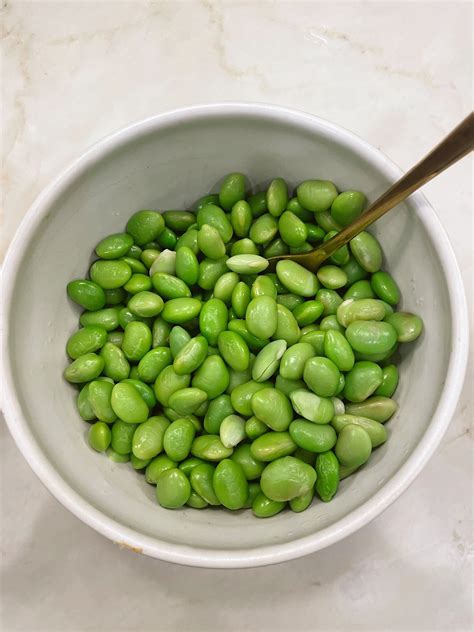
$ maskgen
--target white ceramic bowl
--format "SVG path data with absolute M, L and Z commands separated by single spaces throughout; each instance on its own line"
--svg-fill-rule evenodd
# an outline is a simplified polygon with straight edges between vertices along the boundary
M 186 108 L 139 122 L 101 141 L 79 158 L 39 197 L 26 216 L 10 248 L 4 267 L 3 353 L 4 407 L 9 429 L 28 463 L 56 498 L 76 516 L 112 540 L 156 558 L 188 565 L 211 567 L 246 567 L 282 562 L 326 547 L 366 524 L 387 507 L 412 482 L 440 442 L 452 416 L 463 381 L 468 347 L 466 306 L 463 289 L 453 252 L 432 208 L 421 194 L 414 194 L 407 203 L 379 222 L 374 230 L 383 245 L 387 264 L 402 289 L 404 308 L 418 312 L 425 319 L 425 334 L 406 353 L 401 366 L 401 382 L 396 394 L 401 410 L 388 424 L 389 440 L 373 453 L 369 463 L 357 474 L 343 481 L 336 497 L 329 505 L 317 501 L 301 515 L 287 511 L 269 520 L 257 520 L 249 511 L 234 513 L 215 510 L 168 511 L 157 506 L 153 488 L 128 466 L 117 465 L 89 448 L 86 441 L 87 426 L 75 411 L 75 390 L 62 380 L 66 339 L 77 327 L 78 311 L 67 299 L 65 289 L 68 280 L 85 276 L 94 246 L 104 235 L 121 230 L 132 213 L 141 208 L 186 208 L 201 195 L 214 190 L 223 174 L 237 170 L 248 174 L 254 186 L 266 185 L 273 176 L 282 175 L 292 184 L 311 177 L 332 179 L 340 189 L 357 188 L 367 193 L 370 200 L 401 175 L 398 168 L 373 147 L 347 131 L 315 117 L 295 111 L 267 105 L 228 103 Z

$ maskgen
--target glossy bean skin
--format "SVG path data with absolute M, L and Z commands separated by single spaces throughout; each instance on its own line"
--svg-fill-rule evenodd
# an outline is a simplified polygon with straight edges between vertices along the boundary
M 223 459 L 216 466 L 213 476 L 213 487 L 219 502 L 228 509 L 235 510 L 243 508 L 247 500 L 248 494 L 248 484 L 243 470 L 239 463 L 230 459 Z
M 335 453 L 340 464 L 349 467 L 358 467 L 367 461 L 372 451 L 372 443 L 369 434 L 362 427 L 352 424 L 348 424 L 343 428 L 339 434 L 335 449 Z
M 329 502 L 336 493 L 339 485 L 340 477 L 340 468 L 338 460 L 333 451 L 330 450 L 317 456 L 315 466 L 317 477 L 315 487 L 316 492 L 323 502 Z
M 209 400 L 211 400 L 225 392 L 229 383 L 229 372 L 224 362 L 220 356 L 216 355 L 212 355 L 207 357 L 194 374 L 192 381 L 192 386 L 201 389 L 206 393 Z
M 398 408 L 397 404 L 394 400 L 387 397 L 377 395 L 359 402 L 350 402 L 346 404 L 345 411 L 350 414 L 367 417 L 384 424 L 387 421 L 394 415 Z
M 100 375 L 104 367 L 104 361 L 102 357 L 94 353 L 87 353 L 80 356 L 76 359 L 65 369 L 63 374 L 66 380 L 72 383 L 79 384 L 92 381 Z
M 219 437 L 215 435 L 202 435 L 195 438 L 190 449 L 192 454 L 207 461 L 220 461 L 231 456 L 233 452 L 233 448 L 226 448 L 222 443 Z
M 305 419 L 314 423 L 323 424 L 329 423 L 334 414 L 334 405 L 331 399 L 327 398 L 321 397 L 310 391 L 303 389 L 299 389 L 294 391 L 289 395 L 295 412 L 300 415 Z
M 372 444 L 372 448 L 375 448 L 384 443 L 387 439 L 387 431 L 383 424 L 369 418 L 347 414 L 343 414 L 341 415 L 335 415 L 331 423 L 337 432 L 340 433 L 345 426 L 352 424 L 361 427 L 366 431 L 370 438 Z
M 282 502 L 288 501 L 306 494 L 312 489 L 316 481 L 316 473 L 314 468 L 292 456 L 286 456 L 273 461 L 267 465 L 262 473 L 260 483 L 263 493 L 271 500 Z
M 267 344 L 258 354 L 255 359 L 252 369 L 252 379 L 258 382 L 263 382 L 269 379 L 278 369 L 280 362 L 280 360 L 283 356 L 287 347 L 286 341 L 282 340 L 276 340 Z
M 308 180 L 297 186 L 297 198 L 302 207 L 314 213 L 319 213 L 328 210 L 338 195 L 337 190 L 332 182 L 321 180 Z
M 137 427 L 133 435 L 132 444 L 132 451 L 135 456 L 142 460 L 150 460 L 158 455 L 163 450 L 163 440 L 166 430 L 170 425 L 168 420 L 162 416 L 151 417 Z
M 102 309 L 106 303 L 106 299 L 104 289 L 98 284 L 88 280 L 75 280 L 68 283 L 67 288 L 68 297 L 73 301 L 88 311 L 96 311 Z
M 287 396 L 276 388 L 267 387 L 258 391 L 252 396 L 251 403 L 252 410 L 255 416 L 273 430 L 278 431 L 283 431 L 287 430 L 293 418 L 293 412 L 291 404 Z
M 411 342 L 417 339 L 423 331 L 423 323 L 420 317 L 408 312 L 395 312 L 385 318 L 386 323 L 390 325 L 395 330 L 398 342 Z
M 187 458 L 190 453 L 195 435 L 195 429 L 193 424 L 188 418 L 182 418 L 176 420 L 169 424 L 164 433 L 163 440 L 163 447 L 168 457 L 172 460 L 177 462 L 182 461 Z
M 164 368 L 172 363 L 172 357 L 170 349 L 167 347 L 155 347 L 146 353 L 140 360 L 138 364 L 138 375 L 139 379 L 146 383 L 153 384 L 156 380 L 158 376 Z
M 299 342 L 289 347 L 284 353 L 281 359 L 279 371 L 281 376 L 284 378 L 292 380 L 297 380 L 302 378 L 306 362 L 315 355 L 313 346 L 311 344 L 304 342 Z
M 253 501 L 252 506 L 252 510 L 255 516 L 259 518 L 269 518 L 279 513 L 285 508 L 286 504 L 285 502 L 274 501 L 265 496 L 261 491 Z
M 99 452 L 105 452 L 109 446 L 111 441 L 111 432 L 109 427 L 105 422 L 100 421 L 95 423 L 91 426 L 89 431 L 88 436 L 89 445 L 95 450 Z
M 283 285 L 291 292 L 299 296 L 308 297 L 314 297 L 318 289 L 319 285 L 317 276 L 296 262 L 288 260 L 284 260 L 277 263 L 276 270 L 278 278 Z
M 218 341 L 218 347 L 221 355 L 227 364 L 235 371 L 239 372 L 244 371 L 248 368 L 250 360 L 250 352 L 246 342 L 239 334 L 231 331 L 224 331 L 219 334 Z
M 368 398 L 379 387 L 382 382 L 383 376 L 382 370 L 378 365 L 373 362 L 367 361 L 361 361 L 355 363 L 353 368 L 346 374 L 345 381 L 344 394 L 345 398 L 351 402 L 362 402 Z
M 379 386 L 374 393 L 377 396 L 382 396 L 387 398 L 391 398 L 396 390 L 398 385 L 399 377 L 398 369 L 394 364 L 390 364 L 382 369 L 383 374 L 382 377 L 382 382 Z
M 319 425 L 303 419 L 297 419 L 292 421 L 289 427 L 290 436 L 297 445 L 305 450 L 316 453 L 325 452 L 333 448 L 336 443 L 337 437 L 336 433 L 333 427 L 329 425 Z
M 88 401 L 96 418 L 100 421 L 107 423 L 112 423 L 118 418 L 111 405 L 111 400 L 113 388 L 113 383 L 103 380 L 94 380 L 88 384 Z
M 251 333 L 261 339 L 266 339 L 271 337 L 275 333 L 277 326 L 277 306 L 276 302 L 272 297 L 265 296 L 259 296 L 251 300 L 246 310 L 245 319 L 247 327 Z
M 297 446 L 291 437 L 289 433 L 285 432 L 268 432 L 255 439 L 250 446 L 250 451 L 253 458 L 259 461 L 268 462 L 273 461 L 282 457 L 290 455 L 296 450 Z
M 232 206 L 237 202 L 245 198 L 246 180 L 244 175 L 236 172 L 237 173 L 232 173 L 226 176 L 221 186 L 219 193 L 219 201 L 223 209 L 227 211 L 231 210 Z
M 207 340 L 209 344 L 214 346 L 217 345 L 219 334 L 227 329 L 228 317 L 228 310 L 224 302 L 216 298 L 212 298 L 205 303 L 199 317 L 199 325 L 201 333 Z
M 376 272 L 380 269 L 382 262 L 382 252 L 378 241 L 368 232 L 363 231 L 350 241 L 350 247 L 352 254 L 361 267 L 368 272 L 372 273 Z
M 75 359 L 87 353 L 91 353 L 97 351 L 105 344 L 107 337 L 107 332 L 104 327 L 98 326 L 88 326 L 80 329 L 69 338 L 66 347 L 66 351 L 70 358 Z
M 339 370 L 335 363 L 328 358 L 321 356 L 315 356 L 307 360 L 304 367 L 303 375 L 303 379 L 309 388 L 315 393 L 321 397 L 333 397 L 337 392 L 339 381 Z
M 183 472 L 177 468 L 172 468 L 163 472 L 159 477 L 157 481 L 156 494 L 158 502 L 161 506 L 170 509 L 176 509 L 186 504 L 191 494 L 191 486 L 189 480 Z

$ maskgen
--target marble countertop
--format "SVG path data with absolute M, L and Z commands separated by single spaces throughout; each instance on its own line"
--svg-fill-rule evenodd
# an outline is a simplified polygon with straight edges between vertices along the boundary
M 472 6 L 466 2 L 232 2 L 195 1 L 147 2 L 5 2 L 1 11 L 2 48 L 3 254 L 29 205 L 50 179 L 92 142 L 133 121 L 180 106 L 216 100 L 239 100 L 271 102 L 312 112 L 357 132 L 407 169 L 471 110 L 472 86 L 470 77 Z M 1 422 L 1 630 L 108 630 L 470 630 L 472 626 L 472 365 L 456 413 L 439 449 L 414 484 L 385 513 L 361 531 L 322 552 L 288 563 L 254 570 L 220 571 L 184 568 L 123 551 L 74 518 L 43 487 L 30 470 Z M 465 221 L 472 216 L 472 161 L 464 160 L 424 188 L 445 227 L 458 258 L 467 290 L 472 291 L 472 226 Z

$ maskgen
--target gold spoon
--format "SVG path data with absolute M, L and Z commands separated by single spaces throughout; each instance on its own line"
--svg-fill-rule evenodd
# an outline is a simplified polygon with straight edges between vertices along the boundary
M 431 152 L 395 183 L 373 203 L 369 207 L 365 212 L 331 239 L 311 251 L 305 253 L 281 255 L 269 258 L 270 265 L 268 271 L 272 271 L 279 260 L 290 259 L 315 272 L 327 258 L 361 232 L 427 182 L 472 151 L 474 147 L 474 113 L 471 113 L 438 145 Z

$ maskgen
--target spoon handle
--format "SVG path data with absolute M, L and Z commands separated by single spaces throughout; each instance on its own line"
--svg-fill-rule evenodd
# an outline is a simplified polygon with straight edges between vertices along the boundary
M 474 113 L 470 113 L 447 137 L 409 171 L 396 182 L 374 202 L 369 207 L 363 214 L 332 238 L 323 244 L 314 251 L 314 258 L 311 262 L 313 266 L 318 266 L 328 257 L 362 231 L 423 185 L 474 149 Z M 311 258 L 313 253 L 308 253 L 306 257 Z

